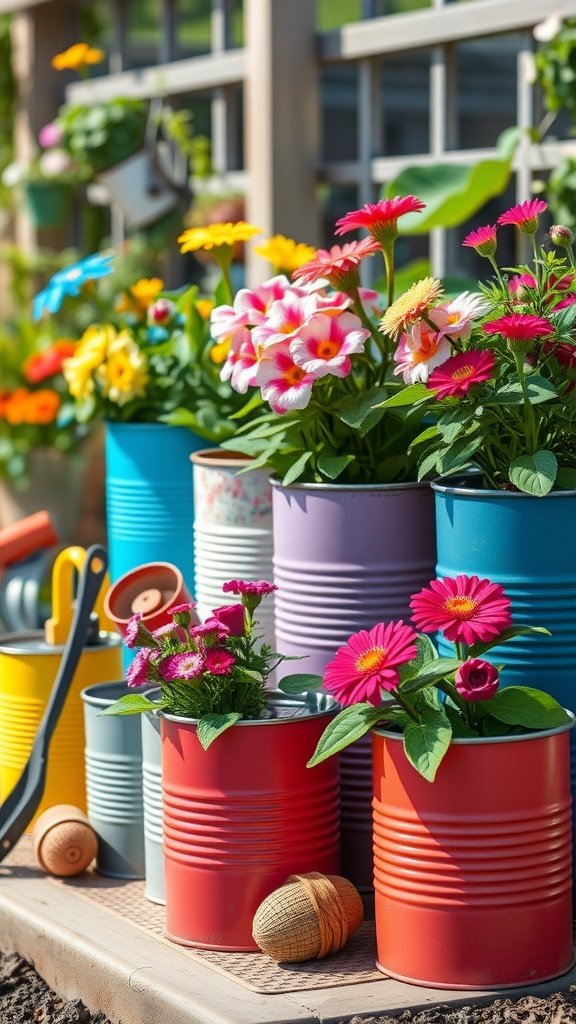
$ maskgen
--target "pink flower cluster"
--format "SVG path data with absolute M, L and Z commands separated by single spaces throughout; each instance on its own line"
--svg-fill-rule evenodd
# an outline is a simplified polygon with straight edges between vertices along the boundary
M 221 380 L 229 380 L 236 391 L 244 395 L 250 386 L 259 386 L 263 398 L 275 413 L 281 414 L 306 407 L 310 400 L 314 383 L 329 374 L 341 378 L 350 375 L 352 367 L 350 356 L 364 351 L 364 344 L 369 333 L 357 316 L 348 311 L 353 299 L 341 292 L 326 293 L 322 282 L 309 286 L 293 286 L 285 276 L 281 275 L 271 279 L 254 290 L 240 289 L 231 305 L 218 307 L 212 312 L 211 329 L 213 338 L 219 343 L 229 343 L 229 353 L 221 371 Z M 364 291 L 364 297 L 370 301 L 376 301 L 377 293 Z
M 417 628 L 426 633 L 442 631 L 447 639 L 457 644 L 469 645 L 492 641 L 511 625 L 511 605 L 501 585 L 473 576 L 460 575 L 453 579 L 434 580 L 411 599 L 412 619 Z M 417 656 L 417 634 L 414 628 L 400 620 L 386 624 L 381 623 L 368 630 L 362 630 L 350 637 L 346 645 L 342 646 L 325 668 L 324 687 L 343 706 L 366 700 L 378 707 L 383 691 L 394 692 L 400 683 L 399 669 Z M 479 658 L 467 658 L 457 671 L 455 679 L 456 692 L 468 700 L 486 700 L 493 696 L 498 686 L 498 671 L 488 663 Z

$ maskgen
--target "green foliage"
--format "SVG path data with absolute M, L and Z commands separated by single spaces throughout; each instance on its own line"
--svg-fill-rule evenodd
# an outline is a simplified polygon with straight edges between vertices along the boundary
M 56 120 L 63 132 L 62 146 L 68 150 L 83 172 L 87 180 L 91 180 L 94 175 L 110 168 L 140 150 L 144 143 L 148 112 L 146 103 L 142 100 L 123 97 L 91 104 L 72 104 L 62 107 Z

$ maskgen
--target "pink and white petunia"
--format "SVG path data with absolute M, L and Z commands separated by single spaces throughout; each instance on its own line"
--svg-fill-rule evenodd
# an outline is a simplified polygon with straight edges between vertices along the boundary
M 275 413 L 282 414 L 295 410 L 304 408 L 308 405 L 317 375 L 307 372 L 295 362 L 290 352 L 288 343 L 284 343 L 271 346 L 265 350 L 259 363 L 256 375 L 256 384 L 260 386 L 263 399 L 268 402 Z
M 451 346 L 449 340 L 442 331 L 433 331 L 425 321 L 419 321 L 412 326 L 411 331 L 402 334 L 393 358 L 397 364 L 394 370 L 395 375 L 403 374 L 404 383 L 426 382 L 431 371 L 448 359 L 451 354 Z
M 256 373 L 259 361 L 259 355 L 253 341 L 252 332 L 247 328 L 243 328 L 236 337 L 232 347 L 220 373 L 220 380 L 225 381 L 230 380 L 231 384 L 235 391 L 241 394 L 245 394 L 249 387 L 256 385 Z
M 253 329 L 253 341 L 256 349 L 262 351 L 270 345 L 281 343 L 286 339 L 293 337 L 312 315 L 317 312 L 322 300 L 317 294 L 303 295 L 300 289 L 289 289 L 282 298 L 272 303 L 264 321 Z
M 277 275 L 262 284 L 255 289 L 240 289 L 234 298 L 234 309 L 247 315 L 247 323 L 251 326 L 262 324 L 266 318 L 273 303 L 282 299 L 287 291 L 302 291 L 291 284 L 286 275 Z
M 362 327 L 360 319 L 353 314 L 345 312 L 333 317 L 321 312 L 312 316 L 290 343 L 290 352 L 296 363 L 307 372 L 319 377 L 329 374 L 339 377 L 346 377 L 351 371 L 352 366 L 349 356 L 356 353 L 363 353 L 365 341 L 369 336 L 369 331 Z
M 440 330 L 443 335 L 456 339 L 467 340 L 470 336 L 473 322 L 489 310 L 489 304 L 480 294 L 465 292 L 449 302 L 440 304 L 429 309 L 428 317 Z
M 239 311 L 232 306 L 228 305 L 222 305 L 214 308 L 211 314 L 210 330 L 211 336 L 218 343 L 228 340 L 233 346 L 240 332 L 249 325 L 249 315 L 247 311 Z

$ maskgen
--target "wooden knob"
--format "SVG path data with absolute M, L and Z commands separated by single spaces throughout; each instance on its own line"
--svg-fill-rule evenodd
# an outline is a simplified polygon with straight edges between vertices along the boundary
M 144 615 L 152 614 L 160 608 L 164 602 L 162 592 L 156 588 L 149 588 L 139 593 L 132 601 L 131 606 L 132 614 L 140 613 Z
M 84 871 L 95 857 L 97 852 L 97 837 L 84 812 L 74 806 L 61 804 L 50 808 L 41 815 L 35 824 L 32 835 L 33 845 L 36 858 L 41 868 L 50 874 L 60 877 L 71 877 Z

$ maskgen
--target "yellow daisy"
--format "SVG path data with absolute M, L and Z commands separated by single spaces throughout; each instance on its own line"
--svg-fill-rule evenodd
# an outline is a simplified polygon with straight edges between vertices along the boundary
M 180 244 L 180 251 L 183 253 L 197 251 L 201 249 L 209 250 L 224 246 L 232 246 L 238 242 L 245 242 L 261 231 L 261 229 L 242 221 L 235 223 L 219 223 L 187 229 L 177 239 Z
M 277 272 L 283 272 L 289 275 L 310 260 L 316 255 L 316 249 L 304 243 L 299 243 L 281 234 L 278 234 L 255 247 L 255 252 L 271 263 Z
M 415 283 L 386 310 L 379 324 L 380 331 L 394 338 L 407 329 L 409 325 L 419 319 L 422 315 L 436 299 L 442 295 L 443 289 L 440 281 L 431 277 L 427 277 Z
M 204 320 L 208 320 L 213 309 L 215 305 L 215 301 L 213 299 L 209 299 L 198 299 L 196 303 L 196 308 L 200 316 Z

